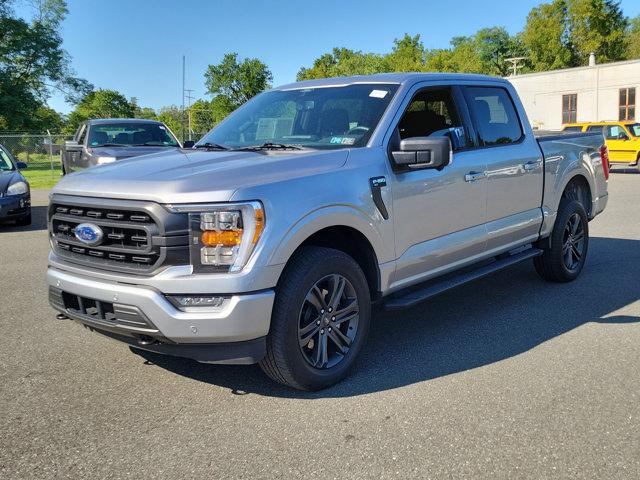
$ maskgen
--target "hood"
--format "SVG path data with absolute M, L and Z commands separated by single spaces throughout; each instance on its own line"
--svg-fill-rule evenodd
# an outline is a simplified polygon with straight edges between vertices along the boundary
M 16 170 L 12 171 L 0 171 L 0 197 L 4 195 L 9 185 L 18 181 L 26 181 L 19 171 Z
M 271 183 L 297 177 L 309 176 L 337 169 L 344 165 L 349 155 L 348 149 L 320 151 L 315 150 L 252 152 L 185 150 L 158 153 L 106 165 L 94 167 L 64 176 L 53 189 L 53 193 L 108 198 L 118 198 L 148 200 L 160 203 L 191 203 L 228 201 L 239 188 Z
M 154 146 L 114 146 L 110 147 L 102 147 L 92 148 L 92 156 L 99 156 L 114 157 L 118 160 L 131 157 L 144 155 L 159 152 L 164 152 L 171 151 L 178 147 Z

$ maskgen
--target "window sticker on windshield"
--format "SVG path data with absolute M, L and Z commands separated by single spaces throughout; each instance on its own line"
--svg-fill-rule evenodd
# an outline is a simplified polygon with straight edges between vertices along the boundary
M 157 126 L 162 130 L 165 130 L 165 127 L 161 125 Z
M 331 144 L 352 145 L 354 144 L 356 139 L 352 137 L 332 137 L 330 141 Z
M 385 98 L 388 93 L 388 91 L 384 90 L 372 90 L 369 96 L 375 98 Z

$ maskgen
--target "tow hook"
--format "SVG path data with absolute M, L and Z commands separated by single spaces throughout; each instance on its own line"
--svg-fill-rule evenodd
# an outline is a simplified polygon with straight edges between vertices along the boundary
M 148 346 L 160 343 L 159 341 L 151 337 L 147 336 L 141 336 L 140 338 L 139 336 L 137 343 L 141 346 Z
M 62 313 L 58 313 L 56 316 L 56 319 L 59 320 L 68 320 L 69 318 L 69 317 Z

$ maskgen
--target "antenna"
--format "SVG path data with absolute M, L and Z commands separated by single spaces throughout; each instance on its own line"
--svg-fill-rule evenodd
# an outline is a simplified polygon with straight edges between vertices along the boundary
M 511 62 L 512 66 L 510 67 L 514 70 L 512 72 L 512 76 L 513 76 L 517 75 L 518 71 L 518 69 L 523 68 L 524 65 L 520 65 L 519 62 L 520 62 L 527 59 L 527 57 L 525 56 L 521 56 L 517 57 L 505 58 L 505 61 Z
M 184 54 L 182 57 L 182 89 L 181 122 L 181 138 L 183 142 L 185 138 L 184 133 L 184 122 L 185 100 L 185 82 L 186 60 Z

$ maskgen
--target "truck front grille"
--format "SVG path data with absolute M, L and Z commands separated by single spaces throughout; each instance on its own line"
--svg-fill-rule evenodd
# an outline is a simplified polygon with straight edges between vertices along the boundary
M 188 221 L 186 215 L 170 213 L 159 205 L 149 202 L 117 201 L 113 200 L 55 196 L 49 208 L 49 228 L 54 250 L 62 259 L 98 268 L 147 274 L 152 273 L 162 266 L 189 263 L 188 245 Z M 88 245 L 77 238 L 74 230 L 81 224 L 90 224 L 99 228 L 102 233 L 102 239 L 95 245 Z

